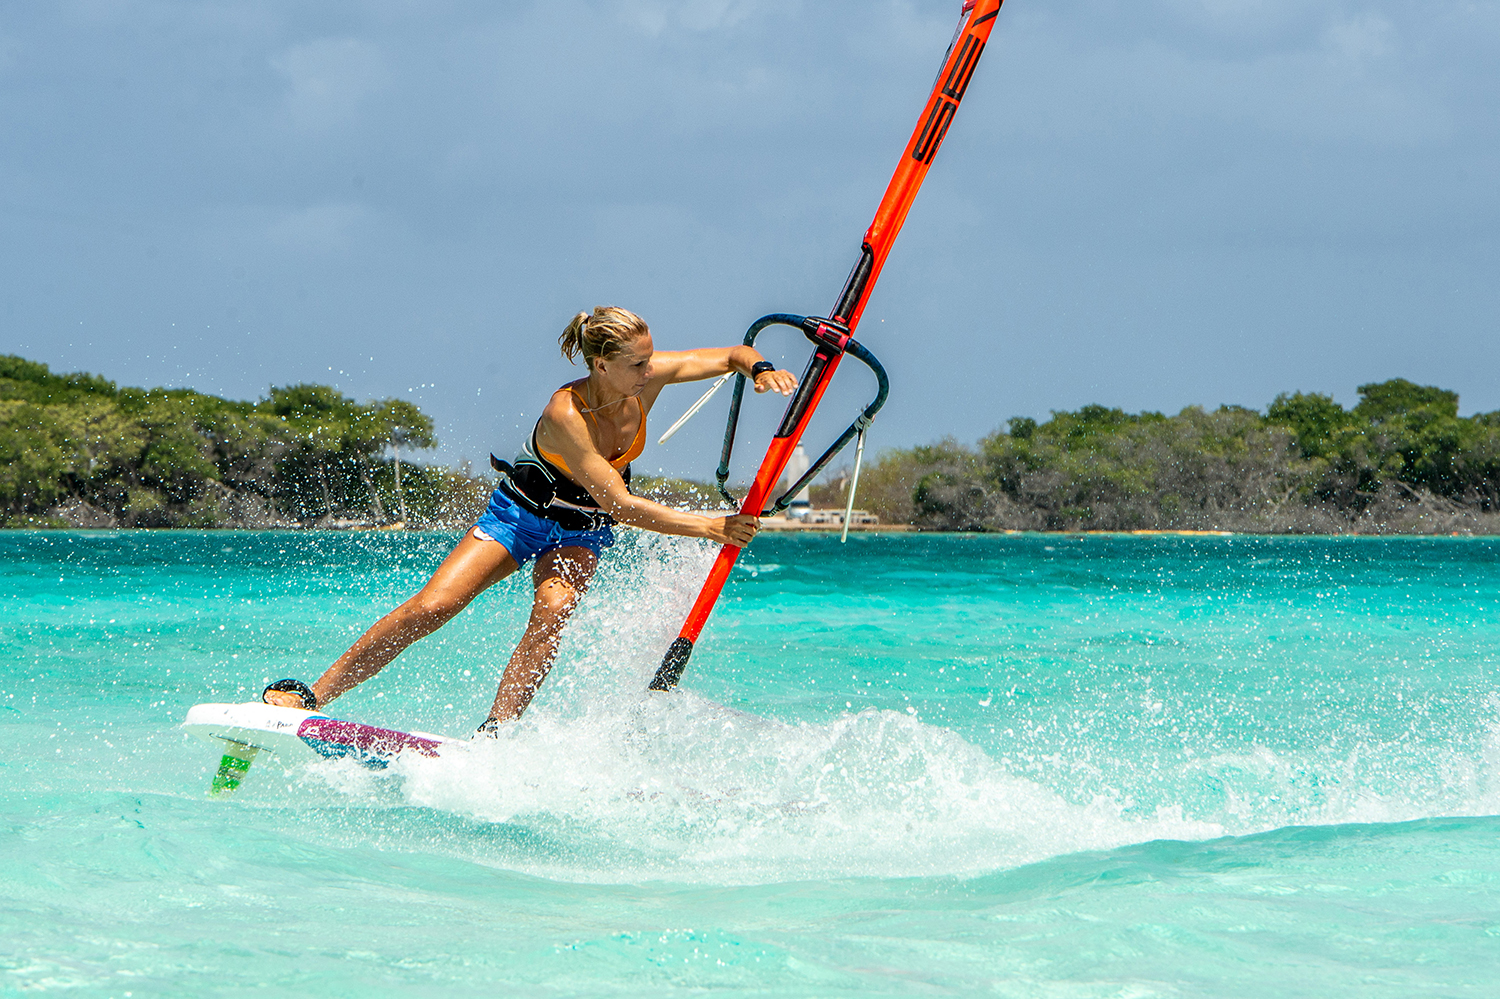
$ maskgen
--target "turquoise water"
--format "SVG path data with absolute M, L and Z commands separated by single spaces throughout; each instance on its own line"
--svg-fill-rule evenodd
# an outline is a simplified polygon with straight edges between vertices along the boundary
M 534 709 L 502 738 L 438 760 L 403 760 L 381 773 L 336 760 L 286 769 L 263 757 L 235 797 L 206 797 L 217 753 L 175 729 L 192 703 L 253 698 L 267 679 L 314 676 L 376 616 L 416 588 L 453 542 L 450 535 L 178 532 L 0 533 L 0 994 L 381 996 L 976 995 L 1035 997 L 1497 996 L 1500 977 L 1500 542 L 1481 539 L 865 536 L 762 536 L 744 556 L 675 696 L 642 692 L 713 555 L 696 543 L 634 534 L 611 551 Z M 523 579 L 501 585 L 336 707 L 339 715 L 391 726 L 465 735 L 482 719 L 527 607 Z

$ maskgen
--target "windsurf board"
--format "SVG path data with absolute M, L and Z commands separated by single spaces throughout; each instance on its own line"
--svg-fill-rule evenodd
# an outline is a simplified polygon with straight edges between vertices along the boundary
M 403 752 L 436 758 L 445 747 L 453 747 L 460 741 L 429 733 L 397 731 L 331 717 L 323 713 L 256 702 L 237 704 L 199 704 L 190 709 L 182 728 L 188 733 L 223 747 L 224 755 L 210 790 L 213 794 L 236 789 L 259 752 L 271 752 L 290 764 L 306 760 L 347 758 L 373 769 L 382 769 Z

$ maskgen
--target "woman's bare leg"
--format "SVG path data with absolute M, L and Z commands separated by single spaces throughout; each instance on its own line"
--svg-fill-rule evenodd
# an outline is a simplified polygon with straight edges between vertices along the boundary
M 498 723 L 517 719 L 527 707 L 552 666 L 563 627 L 585 591 L 597 564 L 597 555 L 586 547 L 572 546 L 551 551 L 538 559 L 534 571 L 535 592 L 529 623 L 503 675 L 486 727 L 493 721 Z
M 321 707 L 378 672 L 410 644 L 434 631 L 458 613 L 481 592 L 514 572 L 519 566 L 505 547 L 497 542 L 478 539 L 470 532 L 461 540 L 419 592 L 379 620 L 311 686 Z M 300 696 L 289 692 L 270 692 L 265 695 L 268 702 L 291 707 L 302 707 Z

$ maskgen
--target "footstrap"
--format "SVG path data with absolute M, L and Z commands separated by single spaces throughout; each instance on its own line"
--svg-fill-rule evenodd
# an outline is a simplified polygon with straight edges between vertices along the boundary
M 304 710 L 313 711 L 318 710 L 318 699 L 310 687 L 300 680 L 287 678 L 275 682 L 267 686 L 263 692 L 262 699 L 264 703 L 266 693 L 273 692 L 293 692 L 301 696 Z

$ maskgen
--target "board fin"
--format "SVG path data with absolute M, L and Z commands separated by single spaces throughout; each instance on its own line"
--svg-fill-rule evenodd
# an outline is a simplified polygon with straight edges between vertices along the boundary
M 251 764 L 260 751 L 256 747 L 224 741 L 227 751 L 222 757 L 217 771 L 212 781 L 209 793 L 213 795 L 235 791 L 241 784 Z

